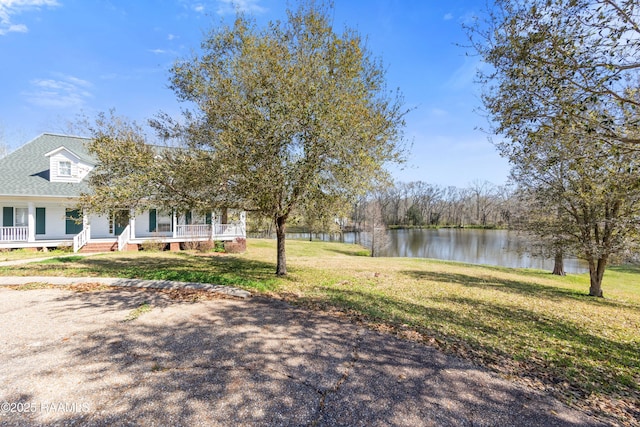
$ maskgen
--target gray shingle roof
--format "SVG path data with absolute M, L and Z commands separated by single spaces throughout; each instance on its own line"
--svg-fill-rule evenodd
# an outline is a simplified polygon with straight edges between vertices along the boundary
M 14 195 L 27 196 L 43 196 L 76 197 L 89 190 L 86 178 L 80 183 L 49 182 L 49 158 L 44 155 L 62 146 L 63 146 L 78 156 L 84 161 L 95 164 L 95 160 L 88 151 L 86 145 L 89 139 L 78 137 L 50 134 L 45 133 L 24 145 L 0 160 L 0 196 L 10 196 Z

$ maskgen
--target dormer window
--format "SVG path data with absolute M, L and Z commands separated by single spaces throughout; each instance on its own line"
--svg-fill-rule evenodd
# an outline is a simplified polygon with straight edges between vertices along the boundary
M 71 162 L 69 161 L 60 161 L 59 163 L 59 167 L 58 172 L 60 176 L 65 176 L 70 177 L 72 172 L 71 166 Z
M 50 181 L 54 182 L 80 183 L 86 177 L 95 165 L 77 155 L 63 146 L 62 146 L 44 155 L 49 158 Z

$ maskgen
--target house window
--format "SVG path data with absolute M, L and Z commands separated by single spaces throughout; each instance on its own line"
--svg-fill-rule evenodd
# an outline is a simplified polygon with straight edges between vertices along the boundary
M 191 224 L 206 224 L 206 215 L 199 212 L 193 211 L 192 210 Z
M 67 161 L 60 161 L 59 164 L 59 175 L 62 176 L 71 176 L 71 162 Z
M 15 208 L 15 226 L 28 226 L 28 209 L 26 208 Z
M 172 214 L 167 212 L 159 211 L 157 217 L 157 232 L 168 232 L 172 231 Z

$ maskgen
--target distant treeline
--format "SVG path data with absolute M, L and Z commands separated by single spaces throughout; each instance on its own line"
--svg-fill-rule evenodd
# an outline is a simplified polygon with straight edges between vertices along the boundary
M 361 198 L 355 205 L 350 219 L 355 229 L 365 229 L 371 226 L 402 227 L 464 227 L 509 228 L 521 210 L 514 192 L 508 187 L 495 185 L 486 181 L 475 181 L 465 188 L 450 186 L 444 187 L 420 181 L 406 183 L 398 182 L 390 187 L 373 192 L 366 197 Z
M 440 186 L 420 181 L 406 183 L 397 182 L 385 188 L 378 189 L 359 199 L 345 216 L 329 216 L 322 218 L 309 217 L 306 212 L 297 212 L 288 228 L 289 232 L 311 232 L 315 233 L 349 231 L 369 231 L 380 228 L 447 227 L 476 228 L 513 228 L 526 213 L 525 207 L 511 187 L 495 185 L 486 181 L 474 181 L 468 187 Z M 256 213 L 249 216 L 249 232 L 255 236 L 271 236 L 274 231 L 271 219 Z

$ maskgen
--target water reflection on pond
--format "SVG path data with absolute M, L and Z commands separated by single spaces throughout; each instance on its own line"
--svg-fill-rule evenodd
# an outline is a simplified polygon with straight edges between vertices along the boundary
M 476 264 L 494 265 L 517 268 L 531 268 L 542 269 L 552 271 L 554 261 L 531 256 L 526 239 L 514 232 L 505 230 L 442 229 L 410 229 L 408 230 L 392 230 L 388 232 L 388 241 L 385 247 L 379 250 L 379 256 L 399 257 L 432 258 L 436 259 L 457 261 Z M 370 247 L 370 237 L 368 233 L 345 233 L 341 234 L 321 234 L 312 236 L 317 240 L 342 241 L 346 243 L 358 243 Z M 565 272 L 570 273 L 583 273 L 589 271 L 585 262 L 577 259 L 565 259 Z M 309 239 L 309 234 L 298 233 L 291 233 L 287 238 L 302 239 Z

